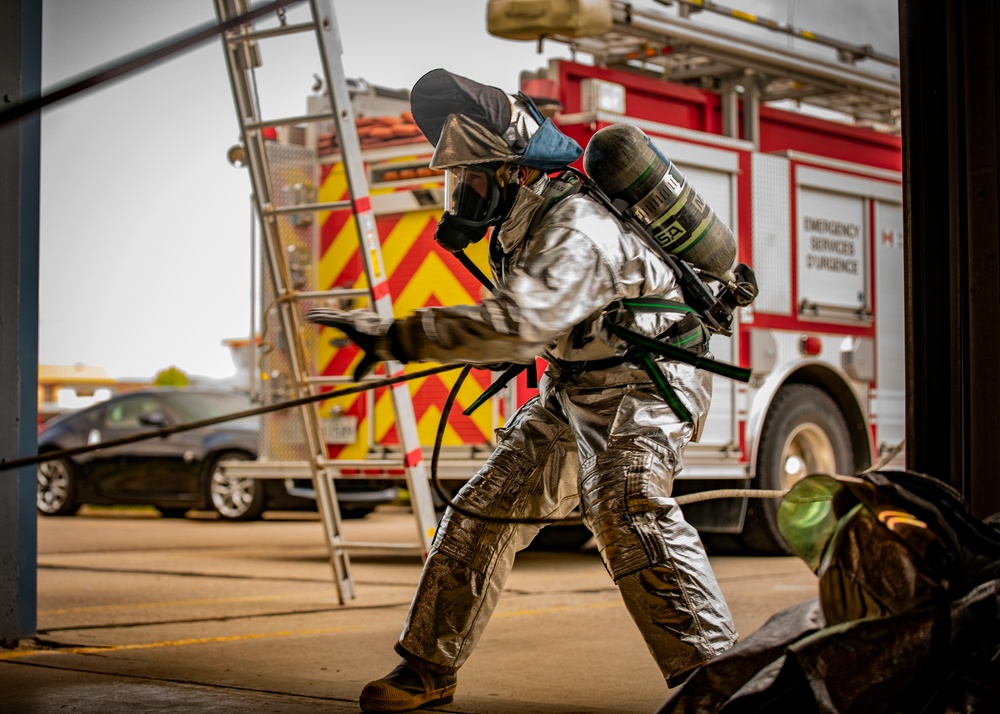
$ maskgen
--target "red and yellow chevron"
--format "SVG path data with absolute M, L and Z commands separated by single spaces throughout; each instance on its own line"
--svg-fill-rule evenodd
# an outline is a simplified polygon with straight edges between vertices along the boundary
M 457 260 L 433 240 L 434 230 L 441 215 L 439 210 L 420 210 L 412 212 L 378 216 L 376 220 L 394 313 L 398 317 L 409 315 L 420 307 L 442 305 L 473 304 L 479 301 L 482 288 Z M 320 253 L 318 271 L 318 289 L 367 287 L 367 283 L 359 250 L 359 242 L 352 211 L 345 209 L 320 213 Z M 374 391 L 374 407 L 369 414 L 366 394 L 337 398 L 320 404 L 324 413 L 335 407 L 358 418 L 358 440 L 352 445 L 328 445 L 330 457 L 362 459 L 371 446 L 398 444 L 389 389 Z M 490 372 L 473 370 L 463 385 L 451 412 L 444 437 L 444 445 L 482 444 L 491 440 L 492 418 L 490 405 L 484 405 L 467 418 L 460 412 L 475 400 L 490 383 Z M 409 382 L 421 444 L 433 445 L 443 405 L 457 378 L 457 371 Z M 318 373 L 325 375 L 349 375 L 360 357 L 354 344 L 338 347 L 339 332 L 323 328 L 320 333 L 316 349 Z M 338 201 L 349 197 L 343 166 L 338 163 L 326 167 L 318 198 L 319 202 Z M 466 251 L 485 273 L 488 269 L 486 240 Z M 432 365 L 423 363 L 407 366 L 407 371 L 418 371 Z M 359 300 L 352 306 L 356 309 L 367 306 L 367 300 Z M 374 445 L 368 442 L 370 429 L 374 434 Z M 432 182 L 429 186 L 438 187 L 440 182 Z

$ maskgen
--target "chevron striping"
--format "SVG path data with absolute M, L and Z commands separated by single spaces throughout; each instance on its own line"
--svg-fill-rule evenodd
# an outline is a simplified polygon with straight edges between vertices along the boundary
M 483 288 L 432 238 L 441 212 L 434 210 L 376 216 L 390 293 L 394 298 L 394 313 L 402 317 L 423 306 L 469 304 L 475 303 Z M 354 218 L 350 211 L 323 212 L 321 219 L 321 254 L 317 271 L 318 289 L 337 287 L 365 287 L 365 281 Z M 344 458 L 364 458 L 369 447 L 367 440 L 369 419 L 373 419 L 375 443 L 398 444 L 394 420 L 395 415 L 389 390 L 381 389 L 375 392 L 373 414 L 366 415 L 367 408 L 364 394 L 324 401 L 321 406 L 326 414 L 336 406 L 342 414 L 358 416 L 358 439 L 353 445 L 328 445 L 329 455 Z M 462 407 L 476 399 L 490 382 L 490 373 L 474 370 L 461 389 L 445 431 L 445 444 L 487 442 L 493 425 L 491 409 L 483 407 L 469 418 L 461 414 Z M 432 443 L 437 430 L 440 410 L 455 380 L 456 375 L 440 375 L 409 383 L 421 443 Z M 338 349 L 330 343 L 338 332 L 325 329 L 320 331 L 317 342 L 317 362 L 323 374 L 349 374 L 360 358 L 360 353 L 353 345 Z M 341 200 L 348 195 L 346 180 L 341 165 L 335 165 L 326 173 L 320 191 L 319 201 Z M 488 272 L 487 241 L 469 247 L 467 254 Z M 368 305 L 366 300 L 359 298 L 352 307 L 359 308 Z
M 365 278 L 361 261 L 358 255 L 359 239 L 354 218 L 350 217 L 337 231 L 321 256 L 319 267 L 319 282 L 322 289 L 329 289 L 335 287 L 359 288 L 365 285 Z
M 342 162 L 331 165 L 325 165 L 322 169 L 324 173 L 318 193 L 318 201 L 322 203 L 338 201 L 349 198 L 349 191 L 346 174 Z M 318 211 L 318 220 L 321 225 L 326 222 L 332 211 Z M 350 215 L 350 211 L 336 211 L 342 213 Z
M 440 214 L 435 211 L 417 211 L 403 215 L 390 230 L 383 231 L 381 223 L 379 227 L 382 238 L 382 246 L 383 258 L 387 273 L 392 276 L 396 275 L 403 261 L 411 252 L 417 239 L 429 229 L 432 235 Z
M 397 295 L 395 300 L 398 310 L 407 313 L 430 303 L 432 296 L 442 305 L 472 304 L 473 299 L 451 270 L 447 267 L 436 253 L 430 253 L 416 270 L 404 289 Z

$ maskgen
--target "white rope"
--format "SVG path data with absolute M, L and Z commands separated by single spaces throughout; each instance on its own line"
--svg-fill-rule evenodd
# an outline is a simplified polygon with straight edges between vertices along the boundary
M 724 498 L 741 498 L 745 497 L 754 498 L 781 498 L 788 493 L 783 490 L 749 489 L 717 489 L 689 494 L 676 497 L 677 504 L 682 506 L 701 501 Z

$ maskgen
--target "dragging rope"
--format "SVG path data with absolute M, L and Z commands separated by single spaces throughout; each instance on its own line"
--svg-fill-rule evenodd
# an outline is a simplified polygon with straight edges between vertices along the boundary
M 694 493 L 676 497 L 675 502 L 681 506 L 703 501 L 725 498 L 763 498 L 774 499 L 781 498 L 788 493 L 783 490 L 751 489 L 718 489 Z
M 679 506 L 709 500 L 725 498 L 762 498 L 775 499 L 784 497 L 789 491 L 786 490 L 748 489 L 716 489 L 680 496 L 675 499 Z M 875 464 L 860 473 L 865 473 L 882 470 L 901 453 L 905 445 L 905 440 L 900 442 L 884 452 Z

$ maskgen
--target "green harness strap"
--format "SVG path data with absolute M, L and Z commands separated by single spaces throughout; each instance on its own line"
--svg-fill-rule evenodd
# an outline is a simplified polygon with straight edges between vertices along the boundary
M 654 338 L 634 331 L 608 320 L 605 323 L 611 332 L 631 346 L 628 352 L 638 364 L 642 366 L 675 414 L 682 421 L 692 421 L 692 416 L 658 366 L 656 357 L 679 361 L 734 380 L 749 382 L 751 371 L 703 356 L 711 336 L 694 308 L 678 301 L 656 297 L 642 298 L 621 300 L 619 309 L 627 309 L 634 312 L 667 312 L 684 313 L 685 317 L 672 325 L 667 334 Z

